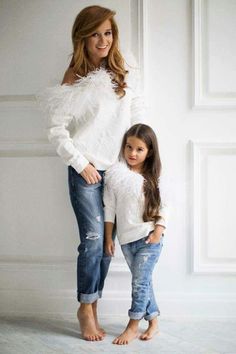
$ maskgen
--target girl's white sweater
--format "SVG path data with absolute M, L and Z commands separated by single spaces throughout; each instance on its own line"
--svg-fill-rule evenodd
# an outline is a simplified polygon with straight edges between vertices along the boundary
M 104 210 L 105 218 L 105 222 L 110 222 L 114 223 L 116 216 L 116 223 L 118 240 L 121 245 L 135 241 L 148 235 L 150 231 L 154 230 L 154 222 L 144 222 L 142 218 L 144 210 L 144 196 L 143 189 L 144 179 L 142 175 L 131 170 L 130 170 L 125 162 L 118 162 L 107 170 L 105 174 L 104 201 L 105 206 Z M 166 227 L 166 220 L 168 209 L 162 201 L 162 207 L 160 213 L 161 217 L 156 224 Z
M 123 98 L 119 98 L 114 91 L 114 86 L 111 75 L 102 67 L 90 73 L 85 77 L 81 77 L 72 85 L 59 85 L 46 89 L 39 97 L 39 101 L 48 114 L 47 128 L 49 140 L 56 146 L 57 153 L 61 156 L 65 163 L 72 166 L 79 173 L 84 169 L 89 162 L 93 164 L 97 170 L 105 170 L 116 162 L 119 152 L 123 135 L 130 126 L 136 123 L 144 121 L 144 108 L 143 99 L 139 88 L 138 71 L 132 68 L 126 79 L 128 87 L 125 89 L 126 93 Z

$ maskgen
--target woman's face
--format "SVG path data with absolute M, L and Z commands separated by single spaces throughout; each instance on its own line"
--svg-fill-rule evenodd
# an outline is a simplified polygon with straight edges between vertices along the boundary
M 112 45 L 113 40 L 111 22 L 110 20 L 106 20 L 101 24 L 91 36 L 87 38 L 85 43 L 88 54 L 90 59 L 95 66 L 99 66 L 103 58 L 107 57 L 107 56 Z

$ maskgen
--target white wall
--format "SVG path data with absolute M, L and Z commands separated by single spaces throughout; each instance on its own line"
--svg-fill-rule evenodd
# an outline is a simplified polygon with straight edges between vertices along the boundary
M 235 293 L 236 247 L 235 234 L 236 227 L 234 202 L 236 195 L 235 179 L 236 161 L 236 117 L 235 110 L 236 98 L 235 81 L 231 81 L 235 74 L 235 63 L 231 63 L 235 55 L 235 22 L 236 12 L 235 1 L 197 1 L 193 2 L 184 0 L 172 1 L 148 1 L 149 27 L 148 25 L 149 71 L 150 113 L 159 137 L 165 174 L 170 177 L 170 183 L 173 194 L 173 209 L 163 254 L 159 266 L 157 278 L 162 312 L 169 315 L 224 316 L 235 316 Z
M 235 117 L 236 97 L 234 60 L 236 48 L 234 38 L 236 9 L 234 0 L 197 0 L 193 2 L 186 0 L 98 1 L 103 5 L 117 10 L 117 19 L 120 27 L 123 50 L 131 49 L 138 59 L 145 75 L 145 83 L 150 120 L 158 135 L 164 170 L 172 202 L 172 210 L 162 255 L 154 275 L 154 283 L 163 316 L 226 316 L 231 317 L 236 315 L 235 297 L 236 285 L 234 276 L 236 265 L 234 202 L 236 195 L 235 181 L 236 161 Z M 75 298 L 76 278 L 76 249 L 78 241 L 77 227 L 68 196 L 66 168 L 46 140 L 43 118 L 34 101 L 34 95 L 39 89 L 59 82 L 68 63 L 71 50 L 70 31 L 75 16 L 83 7 L 94 3 L 90 1 L 53 1 L 3 0 L 0 5 L 1 43 L 0 70 L 1 79 L 0 92 L 0 199 L 0 223 L 1 227 L 0 250 L 0 313 L 10 312 L 29 314 L 74 313 L 77 305 Z M 103 314 L 126 314 L 129 306 L 129 273 L 118 250 L 107 280 L 100 309 Z

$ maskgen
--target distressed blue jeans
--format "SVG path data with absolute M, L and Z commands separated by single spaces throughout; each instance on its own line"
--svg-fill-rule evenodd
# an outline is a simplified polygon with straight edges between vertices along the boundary
M 152 275 L 154 267 L 158 260 L 163 246 L 163 235 L 160 242 L 161 243 L 146 244 L 145 241 L 148 236 L 138 240 L 122 245 L 121 248 L 132 275 L 132 300 L 131 307 L 128 314 L 131 319 L 140 320 L 143 318 L 150 320 L 161 314 L 156 302 L 152 284 Z
M 77 298 L 80 303 L 92 303 L 102 296 L 102 291 L 104 286 L 104 282 L 107 274 L 111 258 L 104 253 L 104 228 L 103 193 L 104 183 L 103 181 L 104 171 L 98 171 L 102 178 L 101 182 L 94 184 L 87 184 L 83 177 L 79 174 L 69 165 L 68 172 L 69 172 L 68 177 L 70 197 L 77 221 L 79 229 L 80 239 L 80 243 L 78 248 L 77 269 Z

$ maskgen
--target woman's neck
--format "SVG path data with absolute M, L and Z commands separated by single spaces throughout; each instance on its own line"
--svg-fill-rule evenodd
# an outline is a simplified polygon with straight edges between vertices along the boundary
M 91 62 L 94 67 L 94 69 L 99 69 L 104 66 L 105 66 L 106 62 L 106 59 L 100 59 L 96 60 L 91 60 Z

